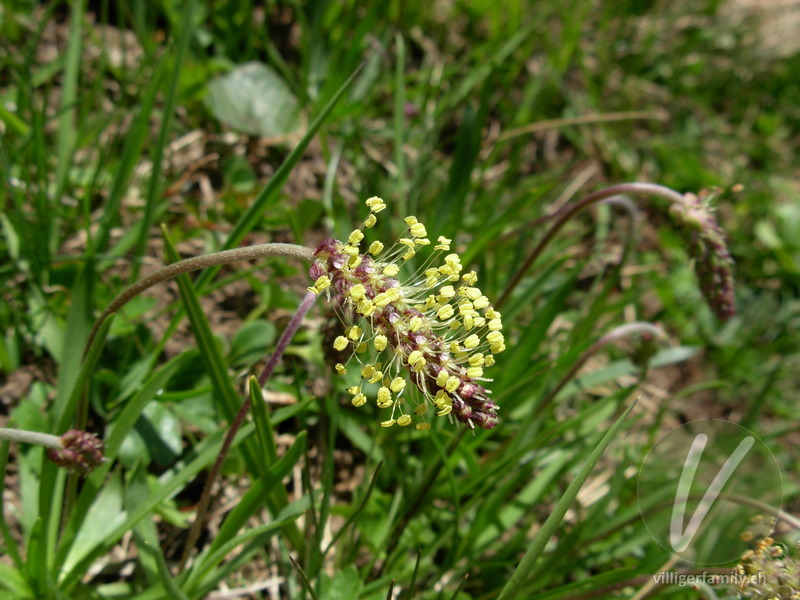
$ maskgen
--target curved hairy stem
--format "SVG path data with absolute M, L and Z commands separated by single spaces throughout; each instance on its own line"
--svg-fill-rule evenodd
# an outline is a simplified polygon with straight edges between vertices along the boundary
M 117 311 L 132 299 L 144 291 L 158 284 L 176 277 L 182 274 L 235 262 L 253 260 L 273 256 L 281 256 L 309 261 L 313 258 L 313 250 L 299 245 L 279 243 L 264 244 L 227 250 L 186 259 L 166 266 L 139 280 L 121 293 L 109 304 L 95 322 L 84 348 L 84 355 L 91 344 L 100 325 L 107 316 Z
M 49 448 L 62 449 L 63 445 L 60 437 L 33 431 L 16 429 L 0 428 L 0 440 L 30 444 L 40 445 Z
M 635 182 L 615 185 L 598 191 L 591 194 L 579 201 L 563 208 L 558 219 L 539 242 L 527 259 L 508 284 L 495 306 L 499 307 L 503 305 L 522 278 L 539 257 L 547 245 L 569 220 L 588 207 L 607 198 L 624 194 L 647 195 L 662 197 L 672 202 L 683 202 L 683 196 L 670 188 L 655 184 Z

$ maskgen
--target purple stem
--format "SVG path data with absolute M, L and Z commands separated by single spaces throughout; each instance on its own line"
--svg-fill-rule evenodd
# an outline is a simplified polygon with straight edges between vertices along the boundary
M 659 196 L 673 202 L 684 202 L 683 196 L 670 188 L 655 184 L 635 182 L 615 185 L 595 192 L 585 197 L 581 200 L 562 209 L 563 213 L 540 241 L 522 266 L 517 272 L 507 286 L 499 299 L 494 305 L 498 308 L 502 306 L 525 274 L 534 263 L 547 245 L 571 218 L 591 205 L 612 196 L 623 194 L 635 194 Z
M 231 423 L 217 458 L 205 483 L 198 506 L 197 514 L 187 539 L 179 566 L 179 573 L 183 570 L 194 546 L 199 538 L 210 504 L 212 488 L 220 472 L 235 437 L 245 420 L 251 406 L 249 393 Z M 317 294 L 308 292 L 279 339 L 274 352 L 267 363 L 258 380 L 259 385 L 263 388 L 272 375 L 274 370 L 301 324 L 303 319 L 315 302 Z

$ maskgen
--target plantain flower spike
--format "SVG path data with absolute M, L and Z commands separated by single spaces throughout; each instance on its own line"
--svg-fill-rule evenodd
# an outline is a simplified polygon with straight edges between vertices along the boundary
M 406 233 L 388 248 L 378 240 L 363 249 L 364 232 L 360 229 L 353 230 L 346 243 L 331 239 L 321 241 L 315 252 L 310 274 L 315 283 L 309 290 L 318 294 L 337 295 L 358 319 L 332 343 L 336 350 L 350 352 L 349 360 L 336 364 L 336 371 L 343 375 L 353 368 L 360 372 L 361 384 L 347 389 L 356 408 L 367 403 L 367 393 L 388 413 L 380 425 L 384 427 L 415 425 L 418 430 L 430 429 L 429 416 L 454 418 L 472 428 L 492 429 L 498 423 L 497 406 L 489 397 L 490 392 L 482 385 L 484 370 L 495 363 L 495 355 L 505 350 L 501 316 L 477 286 L 477 274 L 473 271 L 464 273 L 459 256 L 450 252 L 451 240 L 440 236 L 433 245 L 433 251 L 420 267 L 408 268 L 419 251 L 432 243 L 425 226 L 412 215 L 405 219 Z M 371 228 L 386 205 L 382 199 L 373 196 L 365 202 L 371 211 L 362 227 Z M 400 279 L 401 269 L 412 274 Z
M 695 268 L 703 295 L 717 317 L 722 321 L 727 321 L 736 314 L 733 273 L 734 263 L 726 245 L 723 231 L 715 219 L 710 206 L 711 195 L 707 192 L 698 196 L 690 193 L 684 194 L 684 202 L 676 202 L 671 205 L 669 214 L 686 241 L 689 253 L 695 262 Z

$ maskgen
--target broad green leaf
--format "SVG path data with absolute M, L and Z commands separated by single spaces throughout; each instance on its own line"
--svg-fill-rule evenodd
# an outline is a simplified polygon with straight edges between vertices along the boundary
M 272 68 L 257 62 L 250 62 L 237 67 L 232 71 L 209 82 L 206 102 L 216 118 L 233 129 L 255 136 L 271 137 L 288 135 L 296 131 L 300 123 L 300 114 L 298 101 L 281 77 Z
M 63 573 L 68 572 L 94 549 L 103 543 L 106 533 L 124 521 L 127 515 L 123 511 L 123 486 L 120 474 L 116 471 L 107 481 L 104 488 L 90 508 L 86 517 L 71 546 L 62 568 Z

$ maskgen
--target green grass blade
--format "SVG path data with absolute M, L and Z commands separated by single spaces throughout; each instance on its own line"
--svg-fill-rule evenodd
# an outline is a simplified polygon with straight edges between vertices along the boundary
M 138 112 L 127 133 L 119 164 L 115 170 L 114 179 L 101 217 L 98 224 L 98 230 L 94 242 L 94 249 L 100 252 L 104 250 L 109 239 L 110 232 L 118 216 L 121 203 L 123 198 L 128 191 L 131 179 L 138 163 L 149 134 L 149 127 L 156 100 L 163 87 L 162 79 L 169 54 L 165 56 L 155 69 L 143 98 Z
M 205 556 L 198 560 L 186 584 L 188 590 L 217 564 L 213 558 L 227 544 L 234 539 L 237 533 L 257 511 L 264 506 L 265 500 L 275 488 L 280 486 L 282 480 L 302 457 L 306 449 L 306 432 L 301 432 L 292 446 L 283 458 L 274 465 L 266 476 L 256 480 L 247 492 L 241 497 L 236 506 L 224 520 L 217 535 L 208 550 Z
M 163 586 L 170 598 L 178 600 L 189 600 L 189 597 L 182 591 L 173 578 L 166 563 L 163 553 L 159 547 L 148 543 L 144 543 L 138 546 L 146 550 L 155 559 L 161 581 Z
M 174 66 L 162 110 L 163 117 L 152 157 L 152 171 L 145 200 L 145 209 L 140 222 L 139 237 L 136 246 L 136 256 L 140 256 L 145 253 L 162 187 L 163 156 L 172 127 L 182 66 L 191 35 L 193 31 L 192 24 L 195 17 L 195 0 L 189 0 L 182 10 L 183 16 L 174 54 Z M 132 282 L 137 280 L 140 262 L 134 262 L 132 266 L 131 277 Z
M 56 143 L 57 164 L 56 169 L 56 185 L 55 198 L 61 198 L 65 187 L 69 170 L 72 165 L 72 157 L 75 147 L 77 136 L 75 129 L 75 117 L 77 102 L 78 79 L 80 74 L 82 47 L 82 31 L 86 0 L 74 0 L 71 5 L 69 41 L 67 45 L 65 70 L 61 87 L 61 101 Z M 58 224 L 53 221 L 48 242 L 56 244 L 55 230 Z
M 395 37 L 396 53 L 394 107 L 394 158 L 397 171 L 398 207 L 396 214 L 408 215 L 407 198 L 408 189 L 404 145 L 405 147 L 405 114 L 406 106 L 405 71 L 405 45 L 402 35 L 398 34 Z
M 112 314 L 103 321 L 87 353 L 74 384 L 67 390 L 71 390 L 68 396 L 64 395 L 65 400 L 59 401 L 58 395 L 54 408 L 56 419 L 55 434 L 62 434 L 68 429 L 94 370 L 96 364 L 101 354 L 106 337 L 113 321 L 114 315 Z M 77 355 L 80 361 L 80 351 L 73 348 L 72 353 Z M 81 339 L 86 339 L 88 332 L 87 328 L 86 333 Z
M 522 560 L 500 593 L 498 600 L 510 600 L 517 597 L 523 586 L 532 572 L 537 561 L 544 551 L 547 543 L 557 530 L 569 508 L 600 457 L 622 426 L 626 418 L 635 406 L 635 402 L 625 410 L 591 453 L 581 469 L 564 494 L 556 504 L 553 510 L 532 542 Z
M 207 318 L 201 307 L 197 293 L 192 285 L 189 276 L 184 274 L 176 278 L 184 305 L 208 375 L 216 392 L 215 396 L 220 410 L 228 422 L 232 421 L 241 403 L 238 395 L 231 384 L 231 380 L 226 365 L 219 348 L 214 338 Z M 171 262 L 177 262 L 180 258 L 166 229 L 162 228 L 165 245 L 166 258 Z

